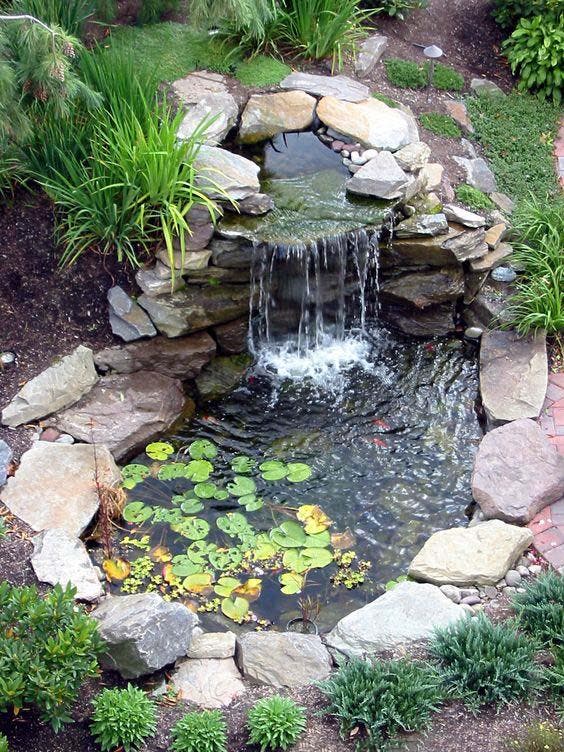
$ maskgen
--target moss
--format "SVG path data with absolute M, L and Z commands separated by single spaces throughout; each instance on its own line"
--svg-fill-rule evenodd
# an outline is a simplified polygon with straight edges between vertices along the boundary
M 438 113 L 431 112 L 420 115 L 419 119 L 422 126 L 426 129 L 437 135 L 449 138 L 460 138 L 462 134 L 460 129 L 452 117 Z
M 490 210 L 496 207 L 486 194 L 479 190 L 467 184 L 461 184 L 454 190 L 459 201 L 471 209 L 476 210 Z
M 399 108 L 399 103 L 393 99 L 384 94 L 376 93 L 372 93 L 372 97 L 381 101 L 391 108 Z
M 291 73 L 291 68 L 281 61 L 275 58 L 267 56 L 260 55 L 240 63 L 236 70 L 236 76 L 240 82 L 247 86 L 256 87 L 261 87 L 278 84 L 288 75 Z

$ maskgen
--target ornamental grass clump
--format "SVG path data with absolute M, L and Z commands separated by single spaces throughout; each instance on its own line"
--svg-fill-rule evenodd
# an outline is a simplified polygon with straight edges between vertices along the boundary
M 7 738 L 2 734 L 0 732 L 0 752 L 9 752 L 9 747 Z
M 525 585 L 525 592 L 516 594 L 513 599 L 513 607 L 517 615 L 520 627 L 545 644 L 553 644 L 564 648 L 564 577 L 552 571 L 547 571 Z M 564 212 L 564 201 L 562 208 Z
M 218 709 L 199 712 L 189 712 L 173 726 L 171 733 L 173 741 L 171 746 L 172 752 L 227 752 L 227 727 L 222 713 Z
M 132 752 L 139 749 L 145 740 L 154 734 L 156 727 L 156 717 L 155 704 L 139 689 L 129 684 L 126 689 L 104 689 L 93 700 L 94 711 L 92 717 L 91 732 L 102 752 L 109 752 L 119 747 L 126 752 Z
M 296 743 L 306 728 L 306 718 L 304 708 L 298 705 L 291 699 L 277 695 L 259 700 L 249 712 L 247 724 L 249 731 L 249 742 L 260 747 L 261 752 L 281 750 L 287 750 Z

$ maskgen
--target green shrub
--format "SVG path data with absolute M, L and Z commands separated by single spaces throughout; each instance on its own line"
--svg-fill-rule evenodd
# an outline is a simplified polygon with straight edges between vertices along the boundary
M 526 584 L 524 593 L 517 593 L 513 599 L 513 605 L 522 628 L 546 644 L 553 643 L 564 646 L 564 577 L 548 570 L 532 581 Z M 536 242 L 552 229 L 558 235 L 560 251 L 564 250 L 564 199 L 560 199 L 551 209 L 544 232 L 538 221 L 539 204 L 529 203 L 529 213 L 524 208 L 516 219 L 518 230 L 522 227 L 521 236 L 526 237 L 529 241 Z M 544 275 L 546 271 L 544 264 L 540 268 L 534 269 L 528 268 L 530 276 L 535 277 Z M 564 292 L 564 271 L 563 273 L 560 294 Z M 560 255 L 560 266 L 564 267 L 564 257 Z M 528 216 L 532 216 L 532 221 L 528 223 Z
M 248 52 L 255 53 L 265 48 L 272 40 L 273 28 L 277 22 L 279 6 L 271 0 L 189 0 L 190 17 L 195 23 L 205 27 L 218 27 L 220 38 L 224 40 L 231 46 L 236 46 L 240 52 Z
M 395 58 L 388 58 L 384 62 L 387 77 L 390 83 L 400 88 L 422 89 L 428 84 L 428 78 L 421 66 L 414 62 Z
M 158 22 L 165 14 L 178 9 L 179 5 L 179 0 L 142 0 L 137 18 L 138 22 L 141 24 L 150 24 Z
M 0 734 L 0 752 L 9 752 L 8 740 L 7 740 L 6 736 L 1 733 Z
M 58 731 L 64 723 L 70 721 L 69 710 L 83 681 L 97 674 L 97 656 L 103 646 L 96 630 L 96 622 L 75 606 L 72 588 L 64 590 L 58 585 L 43 599 L 39 596 L 35 587 L 14 587 L 3 581 L 0 585 L 0 712 L 5 712 L 14 707 L 14 711 L 33 704 L 40 711 L 42 719 Z
M 70 35 L 80 36 L 83 30 L 86 19 L 93 15 L 96 6 L 92 0 L 12 0 L 12 11 L 17 14 L 29 14 L 49 25 L 59 27 Z
M 522 738 L 511 741 L 507 748 L 515 752 L 564 752 L 564 732 L 548 722 L 539 722 L 528 727 L 525 734 Z
M 119 747 L 128 752 L 139 749 L 143 743 L 145 739 L 153 735 L 156 729 L 156 716 L 155 705 L 142 690 L 128 684 L 126 689 L 103 689 L 93 700 L 94 711 L 92 715 L 91 732 L 102 752 L 109 752 Z
M 481 191 L 467 184 L 460 184 L 454 189 L 458 200 L 469 208 L 476 211 L 483 210 L 491 210 L 495 208 L 495 205 L 487 195 Z
M 548 12 L 555 12 L 562 0 L 495 0 L 492 14 L 497 22 L 503 27 L 513 29 L 521 18 L 527 18 L 538 15 L 542 15 Z
M 108 23 L 115 20 L 117 13 L 117 0 L 96 0 L 96 16 L 102 21 Z
M 427 0 L 380 0 L 377 4 L 376 12 L 385 14 L 389 16 L 404 20 L 409 13 L 416 9 L 421 9 L 427 7 Z
M 464 77 L 452 67 L 439 63 L 435 63 L 433 78 L 433 87 L 440 90 L 453 91 L 462 91 L 464 87 Z M 428 62 L 425 66 L 426 75 L 428 76 Z
M 328 699 L 327 712 L 338 719 L 342 736 L 348 736 L 355 730 L 361 729 L 357 738 L 357 749 L 379 750 L 395 740 L 399 732 L 415 730 L 425 727 L 428 723 L 432 712 L 436 710 L 442 699 L 442 693 L 437 675 L 428 666 L 403 660 L 374 662 L 352 661 L 343 666 L 319 687 Z
M 171 731 L 173 741 L 171 747 L 174 752 L 227 752 L 227 729 L 225 721 L 220 711 L 213 711 L 192 712 L 187 714 L 174 725 Z
M 286 750 L 294 745 L 299 739 L 306 727 L 306 719 L 304 708 L 300 707 L 291 699 L 277 695 L 259 700 L 249 712 L 247 724 L 250 733 L 249 738 L 250 743 L 260 746 L 261 752 L 268 750 Z
M 443 114 L 431 112 L 419 115 L 420 124 L 426 129 L 438 135 L 450 138 L 460 138 L 462 133 L 459 127 L 452 117 Z
M 541 671 L 534 661 L 535 643 L 525 636 L 518 634 L 511 623 L 494 624 L 481 614 L 474 618 L 463 619 L 444 629 L 437 631 L 430 645 L 430 652 L 438 662 L 446 687 L 453 696 L 462 698 L 471 709 L 478 709 L 481 705 L 508 703 L 537 690 L 541 683 Z
M 280 60 L 272 57 L 260 55 L 244 61 L 237 66 L 235 75 L 241 83 L 247 86 L 257 87 L 261 87 L 273 85 L 280 83 L 285 77 L 291 73 L 291 68 Z

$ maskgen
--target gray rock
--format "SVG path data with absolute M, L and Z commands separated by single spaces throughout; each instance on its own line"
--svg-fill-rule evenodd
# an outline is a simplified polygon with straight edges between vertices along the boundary
M 185 251 L 199 251 L 206 248 L 214 233 L 214 217 L 206 206 L 199 204 L 194 204 L 185 216 L 189 229 L 184 232 L 184 241 Z M 173 237 L 173 246 L 176 251 L 181 251 L 182 247 L 181 242 L 179 237 Z
M 196 628 L 193 634 L 193 638 L 186 656 L 192 659 L 220 659 L 233 658 L 235 654 L 236 642 L 236 636 L 232 631 L 222 632 L 204 632 L 200 629 Z
M 127 459 L 153 439 L 160 437 L 182 415 L 186 401 L 181 383 L 177 380 L 153 371 L 139 371 L 131 374 L 115 374 L 103 377 L 92 391 L 74 406 L 60 413 L 52 420 L 52 424 L 78 440 L 106 447 L 117 460 Z
M 367 163 L 352 177 L 346 183 L 347 190 L 353 193 L 385 199 L 392 199 L 401 197 L 404 193 L 408 182 L 407 176 L 399 166 L 390 151 L 382 151 L 379 155 Z
M 359 76 L 368 76 L 374 69 L 380 60 L 388 44 L 388 37 L 378 34 L 373 34 L 361 43 L 361 44 L 355 60 L 355 73 Z
M 485 238 L 485 230 L 481 228 L 464 231 L 452 234 L 442 243 L 442 247 L 452 253 L 460 263 L 485 256 L 489 250 Z
M 381 298 L 400 303 L 407 303 L 419 309 L 424 309 L 430 306 L 449 301 L 453 301 L 462 296 L 464 289 L 464 278 L 462 270 L 457 267 L 445 267 L 438 270 L 405 274 L 382 283 L 380 289 Z
M 73 404 L 91 389 L 98 379 L 94 365 L 93 354 L 89 348 L 80 345 L 69 355 L 64 357 L 25 384 L 6 407 L 2 411 L 2 424 L 16 426 L 42 418 L 58 410 Z
M 464 209 L 453 204 L 447 204 L 443 206 L 443 211 L 448 220 L 461 224 L 467 227 L 474 228 L 484 227 L 485 223 L 485 218 L 482 216 Z
M 214 658 L 192 659 L 181 662 L 172 676 L 171 681 L 174 688 L 180 695 L 182 699 L 194 703 L 202 708 L 211 709 L 226 707 L 237 697 L 246 691 L 233 657 L 226 658 Z
M 136 282 L 144 293 L 150 296 L 155 297 L 172 293 L 177 291 L 185 286 L 185 282 L 180 275 L 175 276 L 174 283 L 170 276 L 164 279 L 155 272 L 155 267 L 146 269 L 140 269 L 135 275 Z
M 449 227 L 445 215 L 441 213 L 435 214 L 417 214 L 397 224 L 394 229 L 394 236 L 399 238 L 406 237 L 415 237 L 434 236 L 448 233 Z
M 480 359 L 480 387 L 483 405 L 488 419 L 492 424 L 524 418 L 536 418 L 540 413 L 543 405 L 547 387 L 548 371 L 545 334 L 541 333 L 521 337 L 511 330 L 493 330 L 485 333 L 481 340 Z
M 260 185 L 258 177 L 260 167 L 250 160 L 229 151 L 216 147 L 203 145 L 200 149 L 194 163 L 197 174 L 196 186 L 211 198 L 232 201 L 236 202 L 247 198 L 252 195 L 260 192 Z
M 461 601 L 461 605 L 465 605 L 470 606 L 477 605 L 481 603 L 481 600 L 479 595 L 471 595 L 464 597 Z
M 517 524 L 526 524 L 541 510 L 564 495 L 564 457 L 559 454 L 537 423 L 529 419 L 518 419 L 487 433 L 480 444 L 476 457 L 472 477 L 472 494 L 487 518 L 503 520 Z
M 507 283 L 511 283 L 515 280 L 517 276 L 517 272 L 512 268 L 508 266 L 501 265 L 494 268 L 490 275 L 492 279 L 498 282 Z
M 531 564 L 528 568 L 530 573 L 536 576 L 537 576 L 542 573 L 543 569 L 542 566 L 535 564 Z
M 522 576 L 519 571 L 515 570 L 509 570 L 505 576 L 505 581 L 508 586 L 512 587 L 516 587 L 520 585 L 522 581 Z
M 173 251 L 171 259 L 166 249 L 162 248 L 156 254 L 158 260 L 165 266 L 172 268 L 172 263 L 177 274 L 183 275 L 193 271 L 198 271 L 207 268 L 212 255 L 210 249 L 196 250 L 192 251 L 186 250 L 183 255 L 179 250 Z M 168 293 L 171 293 L 170 284 Z M 211 237 L 212 232 L 208 237 Z
M 316 99 L 303 91 L 288 91 L 271 94 L 258 94 L 250 97 L 243 112 L 238 137 L 242 143 L 257 143 L 268 139 L 280 133 L 305 130 L 312 125 L 316 106 Z
M 250 357 L 243 355 L 218 356 L 206 367 L 196 379 L 196 384 L 200 398 L 203 402 L 219 399 L 233 391 L 241 382 L 245 373 L 251 362 Z
M 444 103 L 447 113 L 468 133 L 473 133 L 474 131 L 465 103 L 461 101 L 446 100 Z
M 419 337 L 444 336 L 454 331 L 455 327 L 454 320 L 454 304 L 452 303 L 430 306 L 424 309 L 420 309 L 403 306 L 398 310 L 397 306 L 388 307 L 385 303 L 382 303 L 381 318 L 388 323 L 391 327 L 409 335 Z
M 145 337 L 150 337 L 156 335 L 156 331 L 150 319 L 147 315 L 120 286 L 114 286 L 108 291 L 107 296 L 109 307 L 109 318 L 112 331 L 115 335 L 127 342 L 133 341 Z
M 183 604 L 164 601 L 156 592 L 106 598 L 90 615 L 98 621 L 98 631 L 105 644 L 105 651 L 100 660 L 102 666 L 119 672 L 124 679 L 135 678 L 153 673 L 187 654 L 191 642 L 192 631 L 198 622 L 198 617 L 190 612 Z
M 479 590 L 475 587 L 467 587 L 465 588 L 460 588 L 460 593 L 462 598 L 465 598 L 472 595 L 477 595 Z
M 173 91 L 180 103 L 186 110 L 186 114 L 179 127 L 178 136 L 179 140 L 187 140 L 193 137 L 194 133 L 200 128 L 203 120 L 211 121 L 206 129 L 203 141 L 208 144 L 214 145 L 221 142 L 236 124 L 239 112 L 239 107 L 234 97 L 230 94 L 223 76 L 207 71 L 201 71 L 190 74 L 184 78 L 176 81 L 172 84 Z
M 94 447 L 84 444 L 67 445 L 38 441 L 22 456 L 19 468 L 14 477 L 9 478 L 7 484 L 0 495 L 0 499 L 12 512 L 37 532 L 53 528 L 61 528 L 71 535 L 77 537 L 82 534 L 98 510 L 99 500 L 95 485 L 96 475 L 102 485 L 113 486 L 121 480 L 120 472 L 107 449 L 102 446 Z
M 472 260 L 470 264 L 472 271 L 480 272 L 495 269 L 509 258 L 513 252 L 513 247 L 508 243 L 500 243 L 494 251 L 489 252 L 484 256 L 479 259 Z
M 327 678 L 331 670 L 331 660 L 328 652 L 318 636 L 301 634 L 290 632 L 281 633 L 271 632 L 251 632 L 239 637 L 237 645 L 237 660 L 243 675 L 263 684 L 275 687 L 296 687 L 310 684 Z
M 380 268 L 384 270 L 390 268 L 394 269 L 413 266 L 418 267 L 426 266 L 439 267 L 458 265 L 459 261 L 453 250 L 448 247 L 444 247 L 447 241 L 458 237 L 461 232 L 451 228 L 448 235 L 420 237 L 416 238 L 395 238 L 392 244 L 382 244 L 380 248 Z
M 505 194 L 498 192 L 492 192 L 489 197 L 504 214 L 511 214 L 515 208 L 515 204 L 513 200 Z
M 248 317 L 242 317 L 234 321 L 221 325 L 212 328 L 212 333 L 215 338 L 219 352 L 225 355 L 236 355 L 247 351 L 249 327 Z
M 241 214 L 247 214 L 253 216 L 265 214 L 274 208 L 274 201 L 268 194 L 260 193 L 255 193 L 238 202 L 238 209 Z
M 477 323 L 484 328 L 498 325 L 503 322 L 507 322 L 508 316 L 507 310 L 508 300 L 508 295 L 501 292 L 496 285 L 487 281 L 479 290 L 471 302 L 470 310 L 475 319 L 473 323 Z M 487 271 L 480 274 L 486 275 Z
M 210 249 L 212 252 L 212 264 L 218 267 L 230 269 L 243 269 L 250 270 L 253 256 L 253 249 L 252 244 L 238 240 L 218 239 L 214 239 L 210 245 Z M 250 271 L 246 280 L 250 282 Z
M 367 86 L 344 75 L 332 76 L 326 76 L 311 74 L 295 71 L 282 80 L 280 88 L 288 90 L 301 90 L 316 96 L 331 96 L 341 100 L 352 102 L 359 102 L 370 98 L 370 90 Z
M 444 167 L 438 163 L 426 163 L 420 172 L 420 175 L 424 181 L 425 187 L 428 192 L 431 192 L 440 189 L 443 183 L 443 179 Z
M 464 170 L 466 174 L 466 182 L 473 187 L 486 193 L 497 192 L 497 186 L 494 174 L 489 167 L 486 161 L 482 158 L 469 159 L 460 157 L 452 157 Z
M 520 564 L 516 567 L 517 574 L 518 573 L 523 579 L 523 577 L 527 578 L 530 574 L 527 566 Z
M 498 591 L 496 587 L 492 585 L 489 585 L 484 588 L 485 596 L 490 599 L 495 599 L 498 595 Z
M 493 82 L 487 79 L 475 78 L 471 80 L 470 87 L 472 92 L 478 95 L 501 96 L 506 96 L 499 86 Z
M 479 339 L 482 335 L 484 330 L 481 327 L 471 326 L 466 328 L 464 334 L 466 338 L 473 339 Z
M 461 599 L 461 593 L 460 589 L 456 586 L 448 584 L 444 584 L 440 586 L 441 592 L 454 603 L 456 604 L 460 603 Z
M 430 146 L 423 142 L 415 142 L 403 147 L 398 151 L 394 153 L 394 157 L 401 168 L 409 172 L 414 172 L 423 168 L 428 163 L 431 152 Z
M 326 641 L 328 646 L 350 658 L 363 658 L 384 650 L 392 650 L 401 646 L 408 648 L 412 644 L 430 638 L 436 628 L 446 627 L 462 618 L 466 618 L 465 611 L 446 597 L 438 587 L 411 582 L 402 582 L 372 602 L 344 617 L 327 636 Z
M 13 454 L 11 449 L 9 445 L 4 441 L 0 439 L 0 487 L 6 483 L 7 478 L 7 474 L 9 466 L 12 460 Z
M 52 585 L 60 584 L 64 588 L 69 584 L 76 589 L 75 599 L 87 601 L 95 601 L 102 596 L 103 590 L 89 555 L 83 542 L 62 529 L 50 529 L 42 532 L 32 538 L 34 550 L 31 559 L 31 563 L 38 580 Z

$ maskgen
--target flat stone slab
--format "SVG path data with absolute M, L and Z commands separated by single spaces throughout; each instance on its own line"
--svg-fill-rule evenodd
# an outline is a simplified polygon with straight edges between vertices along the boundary
M 367 76 L 372 72 L 380 60 L 388 44 L 388 37 L 378 34 L 373 34 L 362 42 L 355 60 L 355 71 L 358 76 Z
M 546 393 L 548 379 L 548 368 L 546 348 L 546 337 L 544 333 L 538 333 L 534 335 L 520 336 L 513 330 L 493 330 L 484 333 L 481 341 L 480 356 L 480 387 L 483 405 L 489 421 L 493 424 L 525 418 L 537 418 L 541 411 Z
M 414 306 L 419 309 L 424 309 L 430 306 L 455 300 L 462 296 L 464 291 L 464 276 L 461 267 L 445 267 L 441 269 L 428 272 L 418 272 L 405 274 L 387 281 L 380 286 L 380 293 L 383 298 L 400 303 L 406 303 Z
M 185 77 L 176 81 L 172 85 L 172 89 L 180 103 L 186 107 L 187 112 L 181 123 L 178 133 L 179 139 L 184 140 L 190 139 L 200 127 L 203 120 L 215 119 L 205 130 L 204 143 L 215 145 L 223 140 L 236 124 L 239 112 L 239 108 L 236 100 L 229 92 L 225 78 L 221 75 L 205 70 L 192 73 Z
M 444 628 L 467 616 L 466 611 L 460 606 L 453 603 L 434 585 L 409 582 L 402 582 L 372 602 L 344 617 L 327 636 L 326 641 L 328 646 L 349 658 L 364 658 L 382 651 L 394 650 L 399 647 L 406 648 L 413 644 L 430 638 L 436 628 Z
M 99 378 L 95 370 L 92 350 L 80 345 L 69 355 L 64 357 L 24 385 L 2 412 L 2 424 L 16 426 L 42 418 L 58 410 L 72 405 L 91 389 Z
M 331 662 L 330 655 L 318 636 L 301 634 L 290 632 L 281 633 L 273 632 L 251 632 L 240 637 L 237 644 L 237 661 L 244 676 L 251 678 L 260 683 L 275 687 L 294 687 L 308 685 L 327 678 L 331 670 Z
M 526 524 L 541 510 L 564 495 L 564 460 L 536 422 L 529 419 L 519 419 L 493 430 L 486 434 L 479 446 L 472 476 L 472 495 L 480 506 L 486 518 L 495 518 L 518 524 Z
M 8 481 L 0 496 L 0 500 L 19 518 L 37 532 L 53 528 L 60 528 L 76 538 L 81 535 L 92 520 L 98 509 L 99 500 L 96 488 L 96 459 L 98 482 L 111 487 L 121 481 L 121 474 L 108 450 L 103 446 L 93 447 L 87 444 L 70 445 L 39 441 L 22 456 L 18 471 Z
M 444 213 L 437 213 L 435 214 L 417 214 L 398 223 L 394 228 L 394 237 L 402 238 L 403 237 L 423 237 L 434 236 L 448 233 L 449 227 Z
M 226 707 L 237 697 L 244 693 L 245 688 L 233 657 L 226 658 L 215 658 L 189 659 L 181 663 L 170 679 L 176 691 L 180 693 L 181 698 L 194 703 L 203 708 L 212 709 Z
M 256 143 L 271 138 L 280 133 L 304 130 L 312 125 L 315 113 L 316 99 L 302 91 L 289 91 L 271 94 L 254 95 L 250 97 L 243 112 L 238 137 L 242 143 Z
M 148 316 L 132 298 L 120 286 L 115 286 L 108 290 L 107 297 L 109 305 L 109 319 L 112 332 L 118 337 L 127 342 L 133 341 L 141 338 L 155 336 L 157 332 Z
M 484 256 L 480 258 L 470 262 L 471 270 L 475 272 L 489 271 L 504 263 L 513 253 L 513 248 L 511 244 L 502 242 L 497 247 L 495 250 L 491 251 Z
M 426 542 L 409 566 L 408 574 L 415 579 L 439 585 L 448 584 L 461 586 L 484 585 L 495 585 L 516 563 L 522 554 L 534 540 L 532 534 L 528 529 L 507 524 L 499 520 L 491 520 L 472 527 L 462 528 L 452 528 L 434 533 Z
M 362 166 L 346 183 L 347 190 L 356 194 L 391 200 L 400 197 L 404 194 L 409 182 L 407 176 L 399 166 L 390 151 L 382 151 L 375 157 Z
M 32 538 L 34 550 L 31 559 L 31 563 L 38 580 L 52 585 L 60 585 L 64 588 L 69 584 L 76 589 L 76 600 L 93 601 L 98 600 L 103 594 L 103 588 L 84 544 L 80 539 L 61 529 L 50 529 L 42 532 Z
M 192 659 L 220 659 L 233 658 L 235 654 L 236 644 L 236 636 L 232 631 L 222 632 L 205 632 L 196 626 L 187 656 Z
M 210 198 L 237 201 L 247 198 L 253 194 L 260 192 L 260 185 L 258 177 L 260 167 L 250 160 L 226 150 L 218 147 L 203 145 L 200 149 L 194 163 L 197 173 L 197 186 L 205 192 Z
M 459 223 L 467 227 L 474 228 L 484 227 L 485 223 L 485 218 L 480 215 L 453 204 L 447 204 L 443 206 L 443 211 L 446 217 L 451 221 Z
M 344 75 L 332 76 L 325 76 L 306 73 L 296 71 L 288 75 L 280 84 L 281 89 L 300 90 L 316 96 L 331 96 L 344 101 L 357 102 L 367 99 L 370 95 L 370 89 L 365 85 Z

